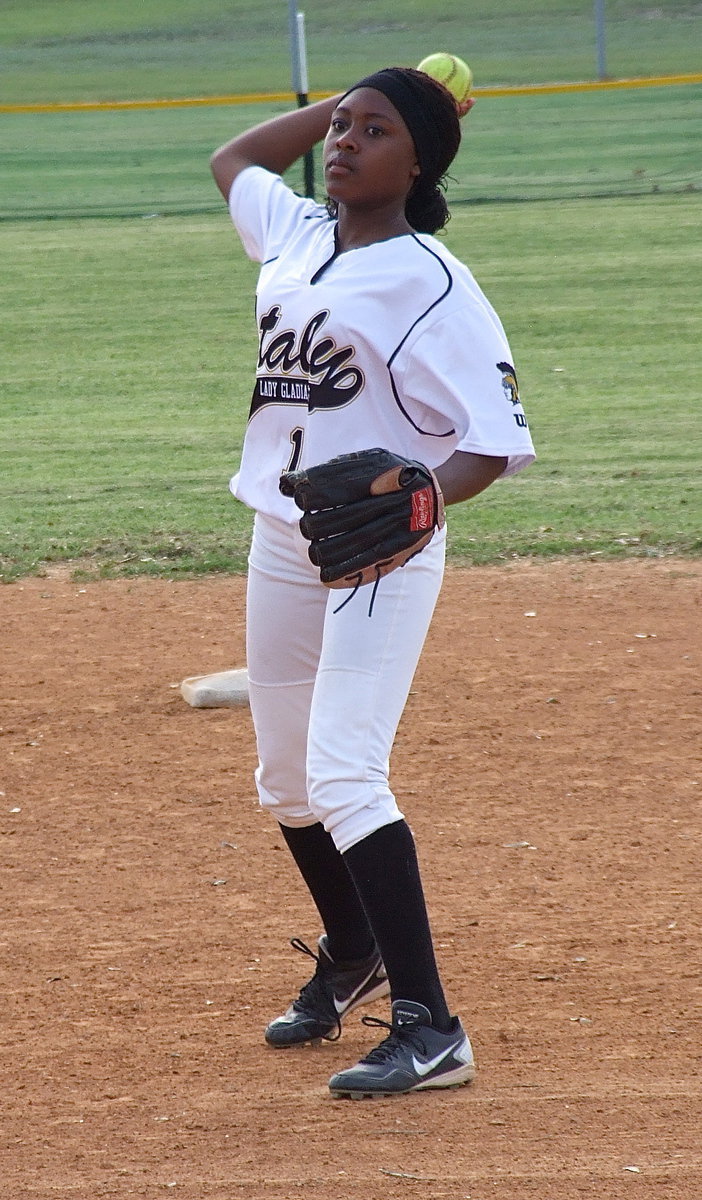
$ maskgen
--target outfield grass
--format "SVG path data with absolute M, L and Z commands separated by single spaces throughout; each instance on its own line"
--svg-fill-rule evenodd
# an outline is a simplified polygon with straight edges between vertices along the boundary
M 228 94 L 232 92 L 277 91 L 289 89 L 288 4 L 281 0 L 264 8 L 252 0 L 52 0 L 5 0 L 0 27 L 0 46 L 3 50 L 3 103 L 15 103 Z M 578 0 L 506 0 L 496 7 L 476 0 L 357 0 L 351 5 L 334 5 L 325 0 L 304 0 L 311 88 L 329 91 L 387 63 L 415 63 L 432 49 L 453 49 L 471 61 L 478 84 L 510 84 L 595 78 L 596 60 L 593 4 Z M 621 0 L 607 3 L 607 68 L 613 77 L 699 72 L 700 12 L 697 0 L 663 0 L 644 6 Z
M 256 268 L 245 260 L 207 170 L 213 146 L 276 109 L 251 106 L 164 111 L 4 116 L 0 195 L 3 319 L 0 329 L 0 560 L 4 579 L 60 562 L 82 563 L 86 570 L 166 573 L 244 568 L 251 515 L 227 496 L 227 480 L 237 463 L 248 407 L 256 345 L 251 302 Z M 448 244 L 472 266 L 508 329 L 539 454 L 537 465 L 451 513 L 451 550 L 474 561 L 498 561 L 513 554 L 699 554 L 701 529 L 699 387 L 694 355 L 700 340 L 700 86 L 568 96 L 480 100 L 455 167 Z M 183 95 L 233 90 L 232 61 L 240 54 L 251 77 L 237 76 L 236 85 L 261 87 L 263 69 L 282 72 L 288 49 L 275 32 L 275 14 L 245 2 L 161 0 L 53 0 L 3 6 L 4 86 L 30 100 L 112 95 L 127 99 L 160 91 Z M 305 6 L 327 73 L 315 86 L 334 87 L 389 59 L 390 42 L 411 62 L 437 41 L 462 48 L 467 28 L 486 83 L 522 55 L 525 78 L 580 75 L 582 45 L 572 23 L 585 20 L 581 3 L 507 0 L 494 17 L 474 0 L 354 5 L 353 14 L 315 0 Z M 666 29 L 691 44 L 695 5 L 668 4 L 646 26 L 657 33 L 662 53 L 652 70 L 664 70 Z M 608 5 L 611 31 L 643 19 L 622 3 Z M 645 74 L 646 36 L 629 44 Z
M 550 198 L 562 200 L 573 196 L 636 194 L 702 189 L 702 84 L 638 90 L 521 97 L 482 98 L 468 120 L 463 146 L 452 169 L 451 202 Z M 133 215 L 217 211 L 219 200 L 206 167 L 212 147 L 286 106 L 255 105 L 185 109 L 51 114 L 15 114 L 0 116 L 3 139 L 3 170 L 0 174 L 0 218 Z M 301 184 L 299 171 L 291 177 Z
M 0 535 L 5 579 L 64 560 L 83 560 L 88 569 L 166 573 L 243 568 L 251 515 L 227 496 L 227 478 L 236 465 L 251 386 L 255 341 L 251 298 L 256 269 L 245 260 L 223 210 L 208 217 L 8 224 L 0 229 L 7 287 L 3 330 L 6 370 L 0 431 Z M 510 334 L 539 454 L 538 464 L 450 514 L 452 552 L 482 563 L 520 554 L 700 553 L 699 387 L 690 359 L 699 340 L 698 265 L 691 253 L 699 223 L 699 198 L 682 196 L 458 208 L 447 233 L 450 246 L 469 263 L 501 313 Z

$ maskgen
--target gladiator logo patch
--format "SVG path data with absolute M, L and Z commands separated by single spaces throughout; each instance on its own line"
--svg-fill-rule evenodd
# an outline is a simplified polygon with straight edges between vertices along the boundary
M 329 310 L 322 309 L 308 321 L 298 338 L 295 330 L 277 330 L 283 313 L 279 305 L 275 305 L 260 318 L 260 337 L 257 380 L 251 404 L 250 417 L 261 407 L 273 403 L 305 405 L 311 413 L 317 409 L 335 409 L 343 407 L 356 398 L 365 383 L 363 372 L 351 363 L 355 353 L 352 345 L 339 347 L 332 336 L 320 333 L 329 316 Z
M 502 386 L 507 400 L 516 405 L 520 403 L 517 377 L 514 367 L 510 364 L 506 362 L 498 362 L 496 365 L 502 374 Z
M 513 411 L 513 417 L 519 427 L 527 428 L 527 421 L 521 405 L 517 377 L 514 367 L 509 362 L 498 362 L 496 365 L 502 376 L 502 387 L 506 398 L 517 411 Z

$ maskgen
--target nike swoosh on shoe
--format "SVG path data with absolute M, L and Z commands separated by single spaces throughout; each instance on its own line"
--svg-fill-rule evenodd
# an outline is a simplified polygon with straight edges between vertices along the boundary
M 413 1068 L 418 1076 L 424 1077 L 441 1064 L 448 1056 L 452 1054 L 456 1047 L 451 1045 L 433 1058 L 426 1062 L 419 1061 L 413 1054 L 412 1061 Z
M 367 976 L 350 995 L 341 1001 L 334 994 L 334 1003 L 337 1014 L 341 1015 L 353 1002 L 361 991 L 367 984 L 377 969 L 374 967 Z

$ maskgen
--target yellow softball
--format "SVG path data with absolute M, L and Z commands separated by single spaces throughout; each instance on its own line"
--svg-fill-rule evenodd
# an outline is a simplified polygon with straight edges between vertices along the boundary
M 458 57 L 446 52 L 438 52 L 425 57 L 418 65 L 417 69 L 424 72 L 443 84 L 451 93 L 459 104 L 465 102 L 471 93 L 473 81 L 472 71 L 465 61 Z

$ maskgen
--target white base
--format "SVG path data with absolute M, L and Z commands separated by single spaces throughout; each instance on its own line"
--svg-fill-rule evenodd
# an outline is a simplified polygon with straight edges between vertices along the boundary
M 220 672 L 209 675 L 185 678 L 180 686 L 182 697 L 193 707 L 206 708 L 247 706 L 249 702 L 247 670 L 245 668 Z

